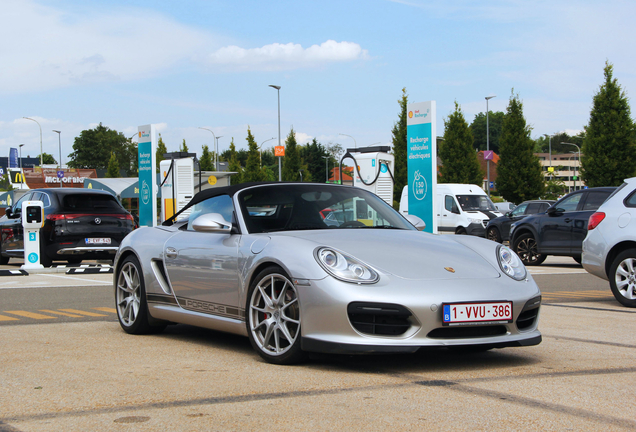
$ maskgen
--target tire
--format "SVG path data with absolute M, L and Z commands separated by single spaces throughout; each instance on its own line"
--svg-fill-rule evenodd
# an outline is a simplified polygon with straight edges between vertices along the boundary
M 40 264 L 45 267 L 51 267 L 52 265 L 52 259 L 45 254 L 47 253 L 41 253 L 40 256 Z
M 500 233 L 498 229 L 494 227 L 492 227 L 488 229 L 487 234 L 487 239 L 494 241 L 498 243 L 502 243 L 502 239 Z
M 465 228 L 461 227 L 459 227 L 456 231 L 456 235 L 467 235 Z
M 0 265 L 7 265 L 9 263 L 10 257 L 0 256 Z
M 581 264 L 582 258 L 582 256 L 580 255 L 576 255 L 572 257 L 578 264 Z
M 537 244 L 532 234 L 528 233 L 521 235 L 515 242 L 513 248 L 525 266 L 532 266 L 539 265 L 544 262 L 547 257 L 545 254 L 541 254 L 537 252 Z
M 629 249 L 620 253 L 613 261 L 609 271 L 610 286 L 613 294 L 617 301 L 623 305 L 629 307 L 636 307 L 636 249 Z
M 79 264 L 83 261 L 82 260 L 81 258 L 69 258 L 71 259 L 67 259 L 68 264 Z
M 306 358 L 306 354 L 301 350 L 301 311 L 297 289 L 282 269 L 276 266 L 272 266 L 261 271 L 253 281 L 248 292 L 246 308 L 246 320 L 247 332 L 252 346 L 264 360 L 270 363 L 282 365 L 287 365 L 299 363 Z
M 119 322 L 123 330 L 130 334 L 152 334 L 164 331 L 166 324 L 156 325 L 151 325 L 148 320 L 149 316 L 143 274 L 138 259 L 131 255 L 124 260 L 117 272 L 115 293 L 117 314 Z

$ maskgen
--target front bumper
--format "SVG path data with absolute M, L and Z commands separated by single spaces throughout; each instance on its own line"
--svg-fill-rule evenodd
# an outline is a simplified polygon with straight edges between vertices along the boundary
M 471 223 L 466 227 L 466 231 L 468 235 L 471 235 L 481 237 L 485 237 L 486 235 L 486 230 L 482 223 Z
M 541 335 L 538 329 L 540 302 L 540 291 L 530 275 L 527 280 L 518 282 L 504 276 L 496 278 L 472 279 L 449 278 L 445 280 L 417 281 L 400 279 L 393 276 L 382 275 L 381 280 L 374 285 L 358 285 L 341 282 L 329 277 L 321 280 L 311 280 L 308 285 L 297 285 L 301 302 L 302 330 L 302 350 L 314 352 L 343 353 L 368 353 L 415 352 L 422 348 L 464 346 L 503 347 L 536 345 L 541 342 Z M 348 308 L 350 304 L 359 302 L 370 304 L 398 305 L 409 311 L 408 329 L 396 335 L 374 334 L 360 330 L 360 326 L 354 327 Z M 488 323 L 466 326 L 444 326 L 442 319 L 442 304 L 470 302 L 490 302 L 511 301 L 513 305 L 512 323 Z

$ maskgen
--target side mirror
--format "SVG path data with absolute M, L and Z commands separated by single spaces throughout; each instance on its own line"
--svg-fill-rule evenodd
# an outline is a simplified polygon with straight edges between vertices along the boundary
M 421 231 L 425 229 L 426 225 L 424 221 L 420 218 L 417 216 L 408 214 L 404 216 L 407 220 L 409 222 L 419 231 Z
M 12 214 L 12 209 L 11 207 L 7 207 L 5 210 L 5 214 L 7 217 L 8 218 L 12 218 L 13 212 Z
M 554 216 L 564 212 L 564 210 L 559 208 L 553 207 L 549 207 L 546 212 L 549 216 Z
M 229 233 L 232 228 L 232 224 L 224 219 L 223 216 L 217 213 L 208 213 L 210 214 L 205 214 L 198 217 L 194 220 L 192 226 L 195 231 L 200 232 L 225 232 Z
M 505 215 L 507 217 L 511 218 L 512 216 L 512 211 L 508 211 L 510 212 L 506 212 Z

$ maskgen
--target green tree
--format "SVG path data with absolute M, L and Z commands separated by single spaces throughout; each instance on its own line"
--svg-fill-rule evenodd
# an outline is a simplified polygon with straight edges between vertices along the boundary
M 229 148 L 226 152 L 227 154 L 227 159 L 229 163 L 228 168 L 230 172 L 236 172 L 236 174 L 232 175 L 230 181 L 232 185 L 238 184 L 243 182 L 242 177 L 243 169 L 238 161 L 236 148 L 232 137 L 232 139 Z
M 124 167 L 128 175 L 136 171 L 136 146 L 121 133 L 104 126 L 101 123 L 93 129 L 83 130 L 78 137 L 75 138 L 73 146 L 73 153 L 68 155 L 69 158 L 68 167 L 75 168 L 106 169 L 112 153 L 115 154 L 120 165 Z
M 514 95 L 513 89 L 502 127 L 502 134 L 499 144 L 500 160 L 497 166 L 497 189 L 506 200 L 515 203 L 519 203 L 525 200 L 536 199 L 543 195 L 545 184 L 541 166 L 538 157 L 534 156 L 534 142 L 530 137 L 531 130 L 527 125 L 523 113 L 523 105 L 518 95 Z
M 160 162 L 165 159 L 164 154 L 168 153 L 168 151 L 160 133 L 159 132 L 158 145 L 157 143 L 156 156 L 156 168 L 157 172 L 160 172 Z
M 481 112 L 476 115 L 470 126 L 474 139 L 474 148 L 480 151 L 487 150 L 487 143 L 490 150 L 494 151 L 497 154 L 499 154 L 499 142 L 501 134 L 503 122 L 505 114 L 499 111 L 495 112 L 489 111 L 487 119 L 486 113 Z M 486 139 L 487 131 L 487 124 L 488 123 L 489 140 L 488 144 Z
M 300 156 L 293 127 L 292 127 L 289 134 L 286 139 L 285 144 L 285 157 L 283 158 L 282 175 L 282 181 L 300 181 L 299 169 L 303 169 Z
M 576 149 L 573 146 L 561 143 L 573 143 L 581 147 L 583 142 L 583 133 L 575 136 L 571 136 L 564 132 L 559 132 L 552 135 L 551 142 L 549 137 L 543 136 L 536 139 L 535 152 L 540 153 L 549 153 L 551 148 L 551 152 L 553 155 L 557 154 L 568 153 Z M 554 166 L 555 161 L 553 161 Z
M 567 192 L 567 186 L 562 181 L 558 180 L 550 180 L 546 182 L 546 188 L 543 197 L 545 199 L 556 200 Z
M 325 177 L 325 158 L 330 158 L 325 148 L 322 144 L 318 143 L 315 137 L 310 144 L 300 147 L 300 154 L 302 160 L 306 166 L 306 172 L 303 172 L 303 181 L 315 181 L 322 182 Z M 310 177 L 313 180 L 309 180 Z
M 211 152 L 209 150 L 209 146 L 207 145 L 203 145 L 201 157 L 199 160 L 201 171 L 214 171 L 214 165 Z
M 243 173 L 243 182 L 254 182 L 265 181 L 267 177 L 266 173 L 261 169 L 260 162 L 260 154 L 258 150 L 258 146 L 248 125 L 248 134 L 246 139 L 248 143 L 248 156 L 245 169 Z
M 49 164 L 53 165 L 58 163 L 52 155 L 45 152 L 43 153 L 42 154 L 42 163 L 45 164 Z M 35 157 L 39 160 L 40 159 L 40 155 L 39 154 Z
M 114 152 L 113 152 L 110 157 L 107 169 L 105 176 L 108 178 L 116 178 L 120 177 L 119 166 L 119 164 L 116 156 Z
M 179 150 L 181 152 L 189 152 L 188 148 L 186 144 L 186 140 L 184 139 L 183 138 L 182 144 Z
M 604 69 L 605 81 L 594 98 L 589 122 L 585 129 L 586 133 L 582 150 L 581 171 L 584 180 L 589 187 L 608 186 L 619 186 L 625 178 L 633 177 L 636 173 L 636 128 L 632 119 L 629 103 L 625 92 L 613 76 L 613 66 L 607 61 Z
M 444 122 L 445 126 L 444 139 L 440 144 L 438 152 L 442 162 L 440 169 L 440 178 L 443 183 L 457 183 L 482 185 L 484 176 L 475 150 L 473 146 L 473 136 L 471 131 L 457 102 L 455 102 L 455 110 Z
M 401 197 L 402 190 L 408 183 L 407 144 L 407 110 L 408 96 L 406 92 L 406 88 L 402 88 L 402 96 L 398 101 L 400 108 L 398 119 L 394 125 L 392 131 L 392 144 L 394 159 L 394 208 L 399 208 L 399 197 Z

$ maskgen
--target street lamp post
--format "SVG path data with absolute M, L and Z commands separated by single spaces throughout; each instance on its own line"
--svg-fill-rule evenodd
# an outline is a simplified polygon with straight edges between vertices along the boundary
M 21 182 L 20 189 L 23 189 L 24 173 L 23 175 L 22 166 L 22 162 L 21 151 L 22 147 L 26 144 L 19 144 L 19 158 L 20 178 Z
M 199 129 L 207 130 L 213 134 L 215 146 L 215 170 L 219 171 L 218 170 L 217 167 L 218 157 L 218 153 L 216 148 L 217 140 L 215 135 L 213 131 L 207 128 L 199 127 Z
M 261 143 L 258 147 L 260 156 L 259 159 L 259 164 L 262 169 L 262 148 L 263 144 L 272 140 L 277 139 L 274 137 L 271 138 L 266 140 Z
M 327 184 L 329 180 L 328 171 L 328 166 L 329 156 L 323 156 L 323 157 L 326 161 L 326 182 Z
M 544 134 L 544 136 L 549 138 L 549 165 L 550 169 L 552 167 L 551 148 L 551 139 L 553 135 Z M 551 170 L 548 170 L 550 174 L 550 178 L 552 177 L 552 173 Z
M 353 139 L 354 141 L 354 148 L 357 148 L 357 143 L 354 137 L 346 134 L 340 133 L 338 134 L 341 135 L 349 137 Z
M 277 90 L 278 98 L 278 141 L 279 147 L 281 146 L 280 125 L 280 92 L 281 86 L 275 85 L 269 85 L 269 87 L 271 87 Z M 279 182 L 282 181 L 282 165 L 281 158 L 279 155 L 278 159 L 279 171 Z
M 31 120 L 37 123 L 40 131 L 40 150 L 41 148 L 40 157 L 40 167 L 42 167 L 43 163 L 43 159 L 42 140 L 42 130 L 40 124 L 35 119 L 27 117 L 22 117 L 25 119 Z
M 487 150 L 489 153 L 489 109 L 488 104 L 489 106 L 489 100 L 495 97 L 496 97 L 496 95 L 493 95 L 485 97 L 487 104 Z M 488 159 L 487 162 L 487 193 L 490 198 L 490 159 Z
M 571 143 L 567 143 L 563 142 L 560 144 L 572 145 L 576 147 L 578 151 L 578 173 L 580 176 L 580 169 L 581 159 L 580 148 L 578 145 Z M 574 189 L 576 192 L 576 177 L 574 180 Z
M 60 168 L 61 170 L 62 165 L 61 146 L 61 131 L 55 130 L 52 131 L 58 133 L 59 149 L 59 159 L 58 172 Z M 60 187 L 63 187 L 62 179 L 60 177 Z
M 304 170 L 303 169 L 299 169 L 300 178 L 300 182 L 303 182 L 303 174 L 302 174 Z
M 215 137 L 215 169 L 218 173 L 219 170 L 218 159 L 218 141 L 222 136 L 217 136 L 219 137 Z

